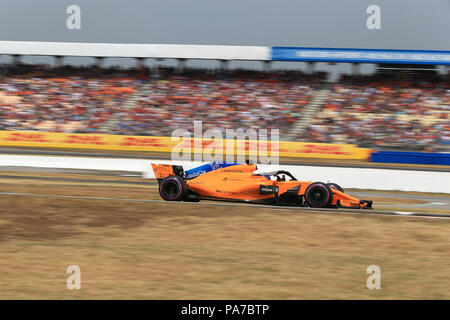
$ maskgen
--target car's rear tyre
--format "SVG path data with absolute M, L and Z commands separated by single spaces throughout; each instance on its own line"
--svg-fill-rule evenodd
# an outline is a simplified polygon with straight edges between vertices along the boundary
M 344 189 L 339 185 L 335 183 L 329 183 L 327 184 L 330 188 L 335 189 L 341 192 L 344 192 Z
M 333 194 L 331 188 L 327 184 L 320 182 L 314 182 L 308 186 L 305 192 L 305 200 L 309 207 L 319 208 L 323 208 L 330 207 L 333 199 Z
M 164 200 L 169 201 L 182 201 L 186 197 L 188 190 L 186 183 L 184 179 L 178 176 L 168 176 L 162 180 L 159 186 L 159 191 L 160 195 Z

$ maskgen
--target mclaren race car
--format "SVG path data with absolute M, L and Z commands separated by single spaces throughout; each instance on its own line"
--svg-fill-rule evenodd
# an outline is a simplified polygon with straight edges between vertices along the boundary
M 263 173 L 255 173 L 257 166 L 253 164 L 236 164 L 212 163 L 189 170 L 185 172 L 182 166 L 161 164 L 151 164 L 158 182 L 160 196 L 167 201 L 185 201 L 196 202 L 202 200 L 213 200 L 245 202 L 278 205 L 296 206 L 320 208 L 337 208 L 338 207 L 372 209 L 372 200 L 359 200 L 345 193 L 341 187 L 334 183 L 329 183 L 305 181 L 299 181 L 290 173 L 286 171 L 279 171 Z

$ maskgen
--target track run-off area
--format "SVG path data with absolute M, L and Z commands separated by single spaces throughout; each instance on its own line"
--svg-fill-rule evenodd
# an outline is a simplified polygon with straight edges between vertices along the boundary
M 157 182 L 153 179 L 142 178 L 142 173 L 133 171 L 3 166 L 0 172 L 0 254 L 2 266 L 0 274 L 0 298 L 5 299 L 242 299 L 435 299 L 450 298 L 447 281 L 450 276 L 450 223 L 449 194 L 355 189 L 344 187 L 349 194 L 374 201 L 374 210 L 320 209 L 204 201 L 198 203 L 166 202 L 160 199 Z M 366 286 L 366 267 L 378 264 L 382 273 L 382 290 L 368 290 Z M 82 274 L 82 290 L 66 289 L 66 267 L 79 264 Z
M 447 195 L 391 193 L 361 190 L 348 190 L 350 194 L 361 193 L 374 200 L 375 210 L 318 209 L 202 201 L 198 203 L 168 202 L 160 200 L 156 181 L 139 177 L 123 177 L 119 175 L 91 175 L 69 172 L 3 172 L 0 178 L 0 254 L 2 266 L 0 276 L 0 299 L 37 298 L 66 299 L 295 299 L 450 298 L 446 280 L 450 275 L 449 213 L 444 205 L 424 208 L 419 206 L 432 202 L 444 203 Z M 382 290 L 367 290 L 366 285 L 366 267 L 378 264 L 382 273 Z M 68 276 L 65 272 L 69 265 L 79 265 L 82 275 L 82 290 L 67 290 L 65 283 Z M 394 203 L 407 207 L 388 208 Z

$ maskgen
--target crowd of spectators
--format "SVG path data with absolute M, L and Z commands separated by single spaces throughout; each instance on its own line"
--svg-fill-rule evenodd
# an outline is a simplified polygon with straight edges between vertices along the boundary
M 434 74 L 408 75 L 383 74 L 379 73 L 371 76 L 344 76 L 337 82 L 329 86 L 330 91 L 324 104 L 303 135 L 296 138 L 310 141 L 336 143 L 349 143 L 369 147 L 403 147 L 412 150 L 434 150 L 438 144 L 450 143 L 450 82 L 442 79 Z
M 450 81 L 445 81 L 433 74 L 417 76 L 394 76 L 380 73 L 368 76 L 344 76 L 337 82 L 325 84 L 326 73 L 305 74 L 299 71 L 275 71 L 263 72 L 244 70 L 227 70 L 158 68 L 150 70 L 146 68 L 125 70 L 118 68 L 76 67 L 66 66 L 55 68 L 39 65 L 20 65 L 0 69 L 0 130 L 23 130 L 86 133 L 104 133 L 135 135 L 170 136 L 175 129 L 193 130 L 193 120 L 202 120 L 204 130 L 214 128 L 221 129 L 280 129 L 280 139 L 292 132 L 293 124 L 302 119 L 304 109 L 310 102 L 319 88 L 330 90 L 324 101 L 303 133 L 293 137 L 294 141 L 308 141 L 334 143 L 350 143 L 366 147 L 389 146 L 405 146 L 410 149 L 431 150 L 439 143 L 450 143 Z
M 56 68 L 24 65 L 7 71 L 0 79 L 0 130 L 29 130 L 84 133 L 107 133 L 137 135 L 170 135 L 176 129 L 182 128 L 192 131 L 194 120 L 203 120 L 203 129 L 216 128 L 223 131 L 228 128 L 235 129 L 278 128 L 284 134 L 301 116 L 302 108 L 310 101 L 316 87 L 325 79 L 325 74 L 306 75 L 302 72 L 290 71 L 268 73 L 244 70 L 218 70 L 186 69 L 181 72 L 173 68 L 160 68 L 151 72 L 147 69 L 133 70 L 63 67 Z M 133 103 L 125 103 L 128 99 Z
M 173 69 L 159 69 L 159 74 L 148 84 L 144 88 L 132 107 L 122 114 L 116 125 L 112 130 L 117 133 L 128 133 L 142 135 L 170 135 L 176 129 L 182 128 L 192 132 L 193 126 L 193 120 L 201 120 L 203 124 L 203 130 L 214 128 L 224 133 L 226 129 L 280 129 L 280 134 L 286 134 L 292 125 L 301 117 L 304 106 L 308 104 L 313 95 L 316 88 L 320 86 L 325 77 L 325 73 L 318 73 L 314 75 L 307 75 L 301 72 L 290 71 L 265 73 L 245 70 L 212 70 L 188 69 L 180 73 Z
M 147 81 L 148 73 L 138 70 L 103 69 L 94 67 L 85 68 L 65 66 L 58 68 L 51 68 L 46 66 L 21 65 L 3 69 L 0 79 L 0 130 L 25 130 L 63 132 L 100 132 L 102 127 L 116 112 L 119 112 L 125 99 Z

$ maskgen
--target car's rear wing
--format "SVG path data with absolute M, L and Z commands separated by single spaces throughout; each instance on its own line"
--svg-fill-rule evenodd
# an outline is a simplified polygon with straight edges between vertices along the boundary
M 165 178 L 172 175 L 176 175 L 181 177 L 184 178 L 185 176 L 184 170 L 182 166 L 178 165 L 157 164 L 152 163 L 152 167 L 155 175 L 155 177 L 158 181 L 159 182 L 163 180 Z

